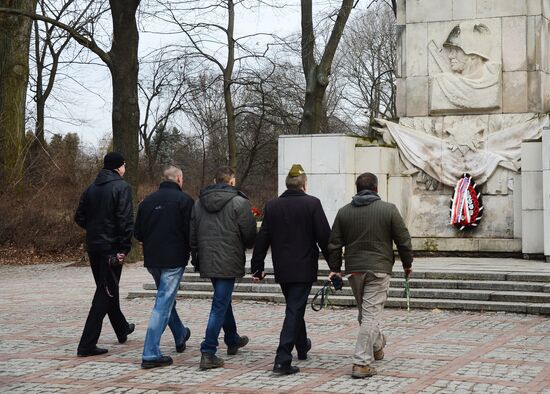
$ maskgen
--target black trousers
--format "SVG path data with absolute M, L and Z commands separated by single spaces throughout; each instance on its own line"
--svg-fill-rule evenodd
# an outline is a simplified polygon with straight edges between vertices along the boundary
M 124 340 L 127 336 L 128 322 L 120 309 L 119 296 L 119 287 L 118 283 L 121 276 L 122 266 L 118 265 L 110 268 L 108 262 L 109 256 L 104 254 L 88 253 L 92 271 L 96 285 L 96 289 L 92 303 L 84 328 L 80 342 L 78 346 L 78 350 L 83 352 L 91 350 L 96 346 L 99 339 L 105 315 L 108 315 L 111 324 L 119 340 Z
M 300 352 L 305 351 L 307 347 L 307 334 L 304 316 L 309 294 L 313 283 L 279 283 L 285 298 L 286 306 L 285 317 L 280 335 L 279 345 L 276 352 L 275 364 L 291 365 L 292 360 L 292 351 L 294 347 Z

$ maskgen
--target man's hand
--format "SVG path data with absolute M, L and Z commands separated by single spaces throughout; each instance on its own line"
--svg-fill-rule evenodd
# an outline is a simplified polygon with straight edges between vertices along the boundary
M 412 267 L 410 268 L 404 268 L 405 277 L 408 278 L 409 278 L 412 273 L 413 272 Z
M 120 264 L 124 264 L 125 258 L 126 258 L 126 254 L 124 253 L 118 253 L 117 252 L 116 257 Z
M 252 280 L 257 283 L 264 279 L 266 275 L 266 272 L 264 271 L 261 272 L 259 276 L 257 270 L 255 273 L 251 274 Z
M 333 272 L 331 271 L 329 275 L 328 280 L 332 281 L 332 279 L 334 276 L 338 276 L 338 277 L 342 278 L 342 276 L 341 272 Z

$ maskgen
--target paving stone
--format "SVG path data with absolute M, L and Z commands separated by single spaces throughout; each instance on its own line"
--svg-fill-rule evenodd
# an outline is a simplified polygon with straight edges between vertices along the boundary
M 95 391 L 91 391 L 90 394 L 162 394 L 167 394 L 176 393 L 176 391 L 155 390 L 147 389 L 134 388 L 122 387 L 106 387 Z
M 61 379 L 84 380 L 109 379 L 110 378 L 120 377 L 129 372 L 133 372 L 139 369 L 137 362 L 134 364 L 123 363 L 105 362 L 92 361 L 70 368 L 63 368 L 46 376 L 47 379 Z
M 335 393 L 387 393 L 404 392 L 403 388 L 408 385 L 416 381 L 416 379 L 410 378 L 403 378 L 375 375 L 374 377 L 363 379 L 350 379 L 350 377 L 339 377 L 323 384 L 313 391 L 321 391 Z
M 446 341 L 463 342 L 486 343 L 493 341 L 496 337 L 496 334 L 491 334 L 484 332 L 460 331 L 444 331 L 433 335 L 430 337 L 432 341 L 437 342 Z
M 0 388 L 3 392 L 13 394 L 33 394 L 60 393 L 77 392 L 81 390 L 82 386 L 77 385 L 55 384 L 33 383 L 29 383 L 25 382 L 23 383 L 17 383 L 8 385 Z
M 480 362 L 471 362 L 454 373 L 453 375 L 460 376 L 477 377 L 487 379 L 492 379 L 520 383 L 529 383 L 535 378 L 538 373 L 542 371 L 542 367 L 515 365 L 517 366 L 512 366 L 503 364 Z
M 454 357 L 459 357 L 469 352 L 475 348 L 472 346 L 460 345 L 456 344 L 434 343 L 419 342 L 414 344 L 406 346 L 399 350 L 403 353 L 413 354 L 432 355 Z
M 323 376 L 319 374 L 301 372 L 296 374 L 280 376 L 274 374 L 267 370 L 259 370 L 245 373 L 236 377 L 229 379 L 225 382 L 216 384 L 217 387 L 239 387 L 257 390 L 276 390 L 281 391 L 290 390 L 304 384 L 320 379 Z
M 426 359 L 415 359 L 399 357 L 391 358 L 386 357 L 385 359 L 375 363 L 375 367 L 379 374 L 393 374 L 397 371 L 404 373 L 410 374 L 425 375 L 447 365 L 449 361 Z
M 435 383 L 420 392 L 422 394 L 454 394 L 458 393 L 501 394 L 515 393 L 519 390 L 516 388 L 493 384 L 468 382 L 461 381 L 437 380 Z
M 546 349 L 550 349 L 550 336 L 520 336 L 514 338 L 507 343 L 507 345 L 512 345 L 516 346 L 529 347 Z
M 196 300 L 178 298 L 177 310 L 193 332 L 185 353 L 176 353 L 171 333 L 167 330 L 161 341 L 161 350 L 175 359 L 173 366 L 151 370 L 140 370 L 141 351 L 154 299 L 124 299 L 128 291 L 152 280 L 144 267 L 125 266 L 121 284 L 121 307 L 129 321 L 136 323 L 136 330 L 125 344 L 119 345 L 109 321 L 105 319 L 99 346 L 109 348 L 109 354 L 89 359 L 76 358 L 76 349 L 95 288 L 89 267 L 66 268 L 61 264 L 33 267 L 33 276 L 28 276 L 28 267 L 0 267 L 0 369 L 0 392 L 29 393 L 71 392 L 136 393 L 183 392 L 189 393 L 318 392 L 350 393 L 381 392 L 416 392 L 420 386 L 427 392 L 455 393 L 505 393 L 517 391 L 550 393 L 550 389 L 543 388 L 550 362 L 548 339 L 550 318 L 504 313 L 427 310 L 384 309 L 380 325 L 388 340 L 385 359 L 374 363 L 379 375 L 365 380 L 351 380 L 352 357 L 358 329 L 356 308 L 327 308 L 317 313 L 307 310 L 306 320 L 313 345 L 307 361 L 293 360 L 302 370 L 296 376 L 278 377 L 270 373 L 284 316 L 284 305 L 247 301 L 235 302 L 233 307 L 240 333 L 251 338 L 250 343 L 235 356 L 227 356 L 221 333 L 219 355 L 226 360 L 226 368 L 199 372 L 200 351 L 212 299 Z M 479 264 L 477 259 L 468 269 L 476 270 Z M 518 374 L 509 374 L 508 370 L 519 369 Z M 492 264 L 502 264 L 500 258 Z M 492 349 L 483 354 L 482 348 Z M 520 260 L 518 268 L 525 269 Z
M 535 349 L 527 348 L 521 348 L 502 347 L 495 349 L 483 357 L 485 358 L 499 360 L 523 361 L 538 362 L 550 363 L 550 351 L 544 350 Z
M 24 376 L 35 373 L 41 370 L 49 368 L 56 368 L 64 362 L 57 360 L 31 359 L 12 359 L 8 361 L 0 361 L 0 376 Z
M 210 381 L 227 372 L 224 368 L 204 371 L 200 371 L 197 362 L 196 366 L 174 366 L 176 365 L 151 370 L 129 380 L 130 383 L 142 383 L 162 385 L 196 385 Z

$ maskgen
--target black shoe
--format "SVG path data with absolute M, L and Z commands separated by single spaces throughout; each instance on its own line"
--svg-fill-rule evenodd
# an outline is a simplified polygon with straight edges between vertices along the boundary
M 227 350 L 227 354 L 230 355 L 236 355 L 238 351 L 238 349 L 243 347 L 247 345 L 249 341 L 249 338 L 246 336 L 241 336 L 237 345 L 233 346 L 228 346 Z
M 222 367 L 224 366 L 224 360 L 220 358 L 213 354 L 202 352 L 200 363 L 200 369 L 203 370 L 212 369 Z
M 278 375 L 289 375 L 294 374 L 299 372 L 301 370 L 297 367 L 291 365 L 275 364 L 273 368 L 273 373 L 277 374 Z
M 186 348 L 186 343 L 189 338 L 190 338 L 191 332 L 189 328 L 185 328 L 187 329 L 187 333 L 183 343 L 180 345 L 176 345 L 176 350 L 178 353 L 182 353 Z
M 307 337 L 306 342 L 307 345 L 305 351 L 303 352 L 298 351 L 298 359 L 301 360 L 307 360 L 307 355 L 310 350 L 311 350 L 312 344 L 311 339 Z
M 97 347 L 96 345 L 92 350 L 86 351 L 77 350 L 77 356 L 80 357 L 86 357 L 99 355 L 107 353 L 109 351 L 106 349 Z
M 135 324 L 133 323 L 129 323 L 127 328 L 126 331 L 126 335 L 123 335 L 125 336 L 118 339 L 119 343 L 123 344 L 124 343 L 127 341 L 128 335 L 129 335 L 135 331 Z
M 173 362 L 172 358 L 169 356 L 161 356 L 159 359 L 147 361 L 146 360 L 142 360 L 141 367 L 143 369 L 149 369 L 159 367 L 168 366 L 172 364 Z

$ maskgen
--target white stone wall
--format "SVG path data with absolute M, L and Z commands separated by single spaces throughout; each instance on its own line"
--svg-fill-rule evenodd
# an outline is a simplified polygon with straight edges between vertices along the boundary
M 542 254 L 544 251 L 544 236 L 543 193 L 542 150 L 542 142 L 538 141 L 526 141 L 522 143 L 522 171 L 521 175 L 522 183 L 522 252 L 526 254 Z
M 544 220 L 544 253 L 548 262 L 550 262 L 550 128 L 546 128 L 543 130 L 542 145 L 542 160 L 543 182 L 543 198 Z

